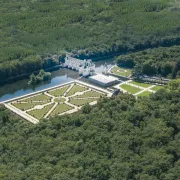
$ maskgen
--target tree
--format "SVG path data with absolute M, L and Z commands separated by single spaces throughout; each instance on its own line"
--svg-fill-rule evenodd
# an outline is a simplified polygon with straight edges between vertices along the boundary
M 178 80 L 171 80 L 168 84 L 168 89 L 173 90 L 180 90 L 180 79 L 176 79 Z
M 142 75 L 143 75 L 143 68 L 141 64 L 139 63 L 137 64 L 136 64 L 133 70 L 132 75 L 135 79 L 140 80 Z
M 32 84 L 32 85 L 36 84 L 36 76 L 33 74 L 35 73 L 31 74 L 30 78 L 30 82 L 29 80 L 28 84 Z

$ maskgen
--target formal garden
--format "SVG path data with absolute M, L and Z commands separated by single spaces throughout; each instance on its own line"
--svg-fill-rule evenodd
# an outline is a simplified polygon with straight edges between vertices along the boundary
M 107 96 L 108 92 L 104 90 L 82 83 L 72 82 L 52 89 L 35 94 L 7 103 L 8 104 L 16 110 L 17 114 L 21 115 L 21 113 L 27 115 L 28 117 L 30 116 L 39 120 L 53 116 L 59 115 L 70 114 L 75 112 L 81 109 L 81 107 L 87 103 L 94 104 L 96 104 L 98 99 L 104 96 Z
M 130 81 L 126 81 L 119 84 L 115 86 L 114 87 L 118 89 L 119 89 L 125 93 L 131 94 L 137 96 L 137 97 L 148 96 L 153 93 L 154 93 L 159 90 L 164 88 L 164 86 L 154 84 L 139 82 L 132 80 L 128 80 Z

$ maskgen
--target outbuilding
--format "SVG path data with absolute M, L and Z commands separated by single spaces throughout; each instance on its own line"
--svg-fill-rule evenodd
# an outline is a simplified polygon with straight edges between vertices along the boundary
M 111 86 L 119 82 L 118 80 L 119 79 L 112 76 L 108 76 L 101 74 L 97 74 L 93 76 L 92 76 L 89 78 L 90 82 L 91 82 L 98 85 L 105 87 Z

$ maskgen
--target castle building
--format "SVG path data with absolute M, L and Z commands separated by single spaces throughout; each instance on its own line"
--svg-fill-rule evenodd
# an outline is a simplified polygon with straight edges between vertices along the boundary
M 91 61 L 93 60 L 81 60 L 68 56 L 66 56 L 65 60 L 64 67 L 68 67 L 67 68 L 75 70 L 79 72 L 79 75 L 83 75 L 81 76 L 86 77 L 92 75 L 93 75 L 93 74 L 95 71 L 95 64 Z

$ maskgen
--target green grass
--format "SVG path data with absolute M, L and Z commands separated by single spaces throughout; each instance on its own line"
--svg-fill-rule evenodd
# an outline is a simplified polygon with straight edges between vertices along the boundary
M 25 103 L 20 102 L 18 103 L 12 103 L 12 105 L 19 109 L 23 111 L 30 109 L 37 105 L 41 105 L 44 103 L 38 102 L 32 102 L 34 103 L 29 102 L 25 102 Z
M 33 102 L 37 101 L 46 102 L 50 102 L 51 98 L 51 97 L 48 96 L 43 94 L 38 94 L 40 95 L 36 95 L 32 97 L 25 99 L 24 99 L 20 101 L 29 102 Z
M 60 103 L 62 103 L 66 101 L 66 99 L 61 97 L 57 97 L 59 98 L 55 98 L 54 101 Z
M 166 87 L 162 86 L 153 86 L 155 87 L 151 88 L 151 90 L 157 91 Z
M 112 73 L 116 75 L 121 76 L 127 77 L 131 75 L 132 71 L 133 70 L 129 69 L 121 68 L 117 66 L 113 67 L 113 69 L 111 71 Z
M 48 105 L 43 108 L 44 109 L 39 109 L 33 110 L 27 113 L 34 117 L 38 119 L 39 120 L 43 118 L 51 109 L 54 105 L 54 103 L 49 105 Z
M 56 97 L 63 96 L 65 92 L 66 92 L 69 87 L 70 86 L 65 86 L 60 88 L 47 92 L 50 94 Z
M 56 108 L 54 110 L 50 115 L 50 116 L 54 116 L 62 113 L 70 110 L 72 109 L 74 109 L 66 104 L 58 104 Z
M 137 95 L 142 97 L 143 95 L 143 97 L 146 96 L 150 96 L 148 95 L 152 94 L 152 92 L 145 91 L 140 94 Z
M 97 100 L 98 99 L 78 99 L 72 98 L 71 100 L 70 98 L 70 103 L 76 105 L 77 106 L 81 106 L 87 104 L 85 103 L 90 103 Z
M 132 81 L 128 83 L 132 84 L 142 87 L 147 88 L 153 85 L 151 84 L 144 83 L 133 81 Z
M 102 96 L 104 96 L 104 94 L 100 92 L 97 92 L 92 90 L 87 92 L 86 91 L 83 95 L 77 96 L 82 98 L 93 97 L 98 97 L 98 98 Z
M 67 94 L 66 96 L 70 96 L 75 94 L 77 92 L 82 92 L 88 89 L 86 88 L 88 87 L 85 87 L 75 84 L 70 90 Z
M 128 92 L 128 93 L 135 94 L 141 91 L 141 89 L 135 87 L 125 84 L 124 84 L 120 86 L 122 88 Z

